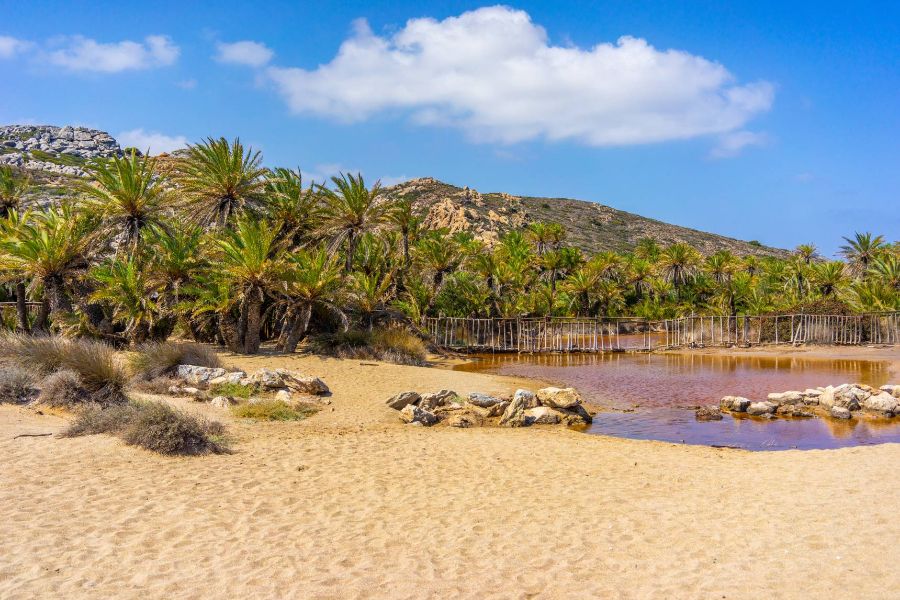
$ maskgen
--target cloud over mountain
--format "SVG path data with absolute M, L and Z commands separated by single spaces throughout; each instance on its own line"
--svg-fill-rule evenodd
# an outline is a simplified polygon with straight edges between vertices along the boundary
M 376 35 L 362 19 L 331 61 L 312 69 L 271 66 L 265 72 L 294 113 L 326 116 L 348 122 L 361 121 L 380 113 L 405 113 L 417 124 L 458 127 L 474 140 L 510 143 L 538 139 L 554 141 L 569 140 L 593 146 L 644 144 L 738 131 L 756 115 L 769 109 L 774 97 L 773 85 L 764 81 L 739 84 L 725 66 L 681 50 L 657 50 L 645 40 L 624 35 L 614 43 L 600 43 L 588 49 L 550 45 L 546 31 L 523 11 L 499 6 L 482 8 L 440 21 L 429 18 L 410 19 L 399 31 L 387 36 Z

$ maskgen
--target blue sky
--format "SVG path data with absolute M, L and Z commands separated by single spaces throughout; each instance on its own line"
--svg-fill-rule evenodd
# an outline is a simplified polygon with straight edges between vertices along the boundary
M 855 230 L 873 230 L 895 240 L 900 216 L 900 3 L 756 2 L 521 2 L 504 7 L 462 2 L 218 2 L 215 9 L 196 3 L 0 2 L 0 123 L 83 124 L 158 150 L 211 135 L 238 136 L 263 151 L 268 165 L 298 166 L 317 178 L 345 168 L 389 182 L 427 175 L 480 190 L 592 200 L 662 220 L 783 247 L 814 241 L 828 256 Z

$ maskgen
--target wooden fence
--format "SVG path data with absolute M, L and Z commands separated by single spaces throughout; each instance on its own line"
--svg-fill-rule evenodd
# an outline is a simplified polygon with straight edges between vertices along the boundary
M 558 317 L 505 319 L 440 317 L 423 319 L 422 327 L 437 345 L 447 348 L 474 351 L 527 352 L 591 352 L 648 351 L 668 348 L 745 346 L 767 344 L 900 345 L 900 312 L 851 315 L 814 315 L 804 314 L 737 316 L 694 316 L 662 320 L 651 320 L 639 318 L 570 318 Z
M 17 302 L 0 302 L 0 330 L 15 330 L 18 324 L 17 311 Z M 41 303 L 37 302 L 26 302 L 26 310 L 28 314 L 29 322 L 33 322 L 41 307 Z

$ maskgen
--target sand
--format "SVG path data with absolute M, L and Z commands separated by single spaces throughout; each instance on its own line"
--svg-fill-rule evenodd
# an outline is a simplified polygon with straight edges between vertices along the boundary
M 404 388 L 509 391 L 524 382 L 490 375 L 306 357 L 227 359 L 244 367 L 283 366 L 322 376 L 334 391 L 332 406 L 304 422 L 280 424 L 240 422 L 204 405 L 178 403 L 226 421 L 235 439 L 233 455 L 170 459 L 126 446 L 112 437 L 12 437 L 24 433 L 58 432 L 66 422 L 61 418 L 0 405 L 0 598 L 820 598 L 827 597 L 886 598 L 900 589 L 900 444 L 821 451 L 756 453 L 600 437 L 554 428 L 516 430 L 416 428 L 401 425 L 383 399 Z

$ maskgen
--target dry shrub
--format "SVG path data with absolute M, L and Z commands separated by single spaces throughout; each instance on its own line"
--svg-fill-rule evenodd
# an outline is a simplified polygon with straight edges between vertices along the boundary
M 113 404 L 123 402 L 127 399 L 124 392 L 128 379 L 127 371 L 114 348 L 101 342 L 86 340 L 74 340 L 69 344 L 62 361 L 62 366 L 78 374 L 84 388 L 90 393 L 92 401 L 102 404 Z
M 264 400 L 259 402 L 240 404 L 232 407 L 232 412 L 236 417 L 270 421 L 282 421 L 301 420 L 313 415 L 317 412 L 316 408 L 310 405 L 290 406 L 279 400 Z
M 149 380 L 173 374 L 178 365 L 185 364 L 216 368 L 222 366 L 214 348 L 200 344 L 188 342 L 161 342 L 142 345 L 130 359 L 130 365 L 138 378 Z
M 38 401 L 43 404 L 54 407 L 65 407 L 70 408 L 90 402 L 90 395 L 84 387 L 80 378 L 76 372 L 64 369 L 48 375 L 41 383 Z
M 312 352 L 344 358 L 371 360 L 379 360 L 401 364 L 421 365 L 426 363 L 427 350 L 421 339 L 402 327 L 392 327 L 383 329 L 376 329 L 371 332 L 359 330 L 351 330 L 318 336 L 310 340 L 309 347 Z
M 170 387 L 183 384 L 180 380 L 168 377 L 159 377 L 147 380 L 138 377 L 134 377 L 129 384 L 129 389 L 138 392 L 159 395 L 168 395 Z
M 36 381 L 34 373 L 26 369 L 11 364 L 10 366 L 0 367 L 0 403 L 10 403 L 19 404 L 28 402 L 35 391 L 34 385 Z
M 7 359 L 24 368 L 32 370 L 41 374 L 49 374 L 61 368 L 66 354 L 72 341 L 58 336 L 32 336 L 21 334 L 7 333 L 0 336 L 0 357 Z
M 125 403 L 107 408 L 91 407 L 81 412 L 63 436 L 70 437 L 104 433 L 118 436 L 127 444 L 136 446 L 165 455 L 195 455 L 213 453 L 223 453 L 228 451 L 224 438 L 224 425 L 177 410 L 162 402 Z

